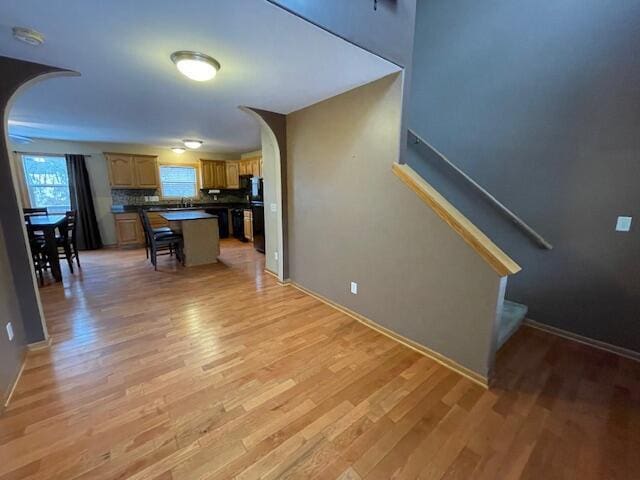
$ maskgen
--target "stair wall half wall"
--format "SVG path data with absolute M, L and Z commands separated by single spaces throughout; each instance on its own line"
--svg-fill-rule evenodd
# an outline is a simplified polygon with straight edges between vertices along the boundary
M 506 281 L 427 205 L 392 172 L 392 165 L 398 160 L 402 95 L 402 74 L 395 74 L 287 115 L 288 210 L 290 277 L 294 283 L 391 331 L 448 358 L 486 382 L 491 372 L 495 350 L 495 330 L 501 310 Z M 358 295 L 350 294 L 351 281 L 358 283 Z

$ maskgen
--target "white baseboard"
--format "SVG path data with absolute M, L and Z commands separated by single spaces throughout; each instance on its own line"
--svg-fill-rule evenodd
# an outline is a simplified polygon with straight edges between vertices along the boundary
M 523 324 L 539 330 L 587 345 L 597 349 L 605 351 L 636 361 L 640 361 L 640 353 L 626 348 L 614 345 L 587 337 L 555 327 L 535 321 L 526 317 Z

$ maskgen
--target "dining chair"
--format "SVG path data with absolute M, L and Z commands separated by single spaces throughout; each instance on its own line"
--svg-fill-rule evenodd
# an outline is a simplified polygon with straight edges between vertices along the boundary
M 34 234 L 36 233 L 31 226 L 30 216 L 26 216 L 26 220 L 29 245 L 35 272 L 38 278 L 39 285 L 44 287 L 44 273 L 48 268 L 48 261 L 46 244 L 43 238 Z
M 73 264 L 73 260 L 75 259 L 79 268 L 81 268 L 78 251 L 76 234 L 77 232 L 77 213 L 76 209 L 71 211 L 67 211 L 65 215 L 65 221 L 59 229 L 60 233 L 56 236 L 56 240 L 58 247 L 59 258 L 67 260 L 71 273 L 74 273 Z
M 30 215 L 48 215 L 48 209 L 45 207 L 41 207 L 37 208 L 23 208 L 23 212 L 25 216 Z
M 184 265 L 183 244 L 183 238 L 181 234 L 169 230 L 169 232 L 155 232 L 150 223 L 147 213 L 143 210 L 141 213 L 143 228 L 149 240 L 149 247 L 150 259 L 157 272 L 157 257 L 161 255 L 171 255 L 175 252 L 178 260 Z
M 149 259 L 150 243 L 150 239 L 149 234 L 146 228 L 144 228 L 145 223 L 144 216 L 146 213 L 142 208 L 139 212 L 141 222 L 143 226 L 143 230 L 145 241 L 145 248 L 146 258 Z M 169 233 L 173 233 L 169 227 L 165 226 L 163 227 L 151 227 L 152 231 L 157 234 L 162 233 L 166 234 Z M 174 250 L 170 249 L 170 253 L 172 254 Z

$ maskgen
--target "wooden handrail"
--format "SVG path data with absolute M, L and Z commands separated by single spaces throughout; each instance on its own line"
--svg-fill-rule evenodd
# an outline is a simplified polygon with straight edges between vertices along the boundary
M 503 204 L 499 200 L 452 162 L 442 153 L 412 130 L 408 128 L 408 134 L 414 138 L 414 143 L 424 145 L 432 151 L 462 178 L 470 184 L 486 198 L 493 207 L 497 209 L 510 220 L 522 231 L 541 248 L 550 250 L 554 247 L 548 241 L 517 215 Z
M 460 235 L 464 241 L 472 247 L 500 276 L 512 275 L 520 271 L 521 267 L 494 243 L 479 229 L 408 165 L 393 163 L 392 171 L 427 204 L 434 210 L 436 214 Z

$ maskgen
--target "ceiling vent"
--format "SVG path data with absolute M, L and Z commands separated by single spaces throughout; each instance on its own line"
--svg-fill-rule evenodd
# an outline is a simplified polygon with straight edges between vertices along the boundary
M 40 33 L 32 29 L 21 27 L 13 27 L 13 35 L 16 40 L 29 44 L 29 45 L 38 46 L 44 43 L 44 36 Z

